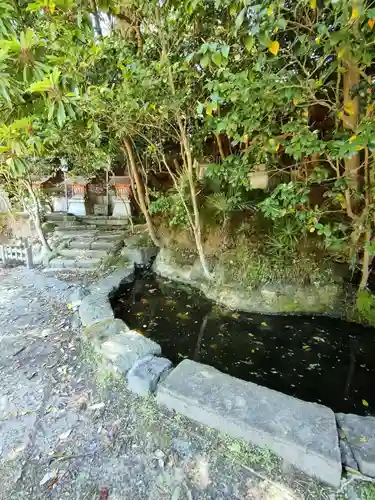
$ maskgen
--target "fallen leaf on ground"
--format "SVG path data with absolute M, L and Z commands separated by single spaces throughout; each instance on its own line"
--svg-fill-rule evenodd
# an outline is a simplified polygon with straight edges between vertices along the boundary
M 105 405 L 102 401 L 101 403 L 98 403 L 88 406 L 88 410 L 96 410 L 101 409 L 105 407 Z
M 41 485 L 39 486 L 47 485 L 49 488 L 53 486 L 57 479 L 59 470 L 57 469 L 53 469 L 53 470 L 46 473 L 43 477 L 39 484 Z
M 59 436 L 59 440 L 66 440 L 70 435 L 72 431 L 72 429 L 69 429 L 69 430 L 63 433 Z

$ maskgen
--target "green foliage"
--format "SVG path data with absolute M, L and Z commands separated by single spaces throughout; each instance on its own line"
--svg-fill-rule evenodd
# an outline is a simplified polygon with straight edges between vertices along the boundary
M 166 195 L 162 194 L 158 194 L 156 198 L 151 202 L 149 209 L 150 214 L 161 214 L 167 219 L 168 225 L 172 227 L 175 226 L 185 227 L 187 224 L 187 218 L 186 211 L 182 202 L 181 198 L 179 194 L 174 192 L 170 192 L 172 193 Z
M 375 326 L 375 296 L 366 290 L 359 290 L 357 294 L 356 303 L 356 308 L 355 315 L 360 322 L 371 325 L 371 326 Z

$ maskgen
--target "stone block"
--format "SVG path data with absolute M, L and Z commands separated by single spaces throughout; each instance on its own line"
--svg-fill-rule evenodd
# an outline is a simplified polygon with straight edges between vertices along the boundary
M 211 367 L 188 360 L 184 360 L 158 385 L 157 402 L 173 409 L 194 420 L 237 438 L 243 439 L 255 445 L 268 448 L 276 454 L 302 471 L 334 487 L 339 487 L 342 468 L 335 417 L 330 409 L 314 403 L 309 403 L 255 384 L 237 379 L 222 373 Z
M 102 294 L 98 294 L 94 293 L 86 296 L 82 300 L 81 304 L 79 308 L 79 313 L 83 326 L 91 325 L 90 324 L 107 320 L 114 319 L 114 313 L 110 303 L 107 297 Z
M 155 355 L 157 356 L 161 354 L 161 349 L 158 344 L 135 331 L 130 330 L 126 332 L 121 333 L 102 343 L 99 349 L 99 353 L 107 360 L 111 362 L 119 372 L 126 374 L 133 366 L 139 360 L 149 355 Z
M 349 414 L 344 414 L 340 413 L 336 415 L 338 425 L 342 434 L 344 435 L 352 451 L 354 458 L 358 465 L 360 472 L 371 477 L 375 477 L 375 417 L 366 417 Z
M 118 319 L 110 319 L 91 324 L 87 326 L 84 330 L 84 336 L 96 349 L 100 349 L 102 344 L 108 340 L 116 336 L 125 332 L 130 331 L 128 327 L 122 320 Z
M 141 396 L 147 396 L 155 392 L 158 382 L 163 379 L 168 372 L 172 367 L 171 361 L 165 358 L 161 358 L 152 356 L 148 356 L 135 364 L 130 370 L 127 375 L 128 388 L 133 392 Z
M 121 285 L 127 283 L 131 283 L 134 279 L 134 267 L 132 264 L 131 266 L 117 270 L 106 277 L 95 283 L 91 285 L 90 289 L 92 293 L 98 294 L 102 294 L 108 296 L 113 295 L 118 289 Z
M 148 247 L 142 248 L 128 247 L 124 247 L 121 251 L 121 255 L 126 258 L 130 261 L 137 265 L 142 266 L 148 266 L 151 262 L 151 261 L 157 254 L 159 250 L 158 247 Z

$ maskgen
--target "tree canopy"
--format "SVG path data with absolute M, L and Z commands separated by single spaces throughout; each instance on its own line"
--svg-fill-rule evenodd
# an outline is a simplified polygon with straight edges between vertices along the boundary
M 361 288 L 366 287 L 370 265 L 374 252 L 374 156 L 375 142 L 373 73 L 375 2 L 362 0 L 138 0 L 74 2 L 67 0 L 39 0 L 35 2 L 0 0 L 0 158 L 2 173 L 21 179 L 29 175 L 36 158 L 69 156 L 77 171 L 90 173 L 105 166 L 107 157 L 122 154 L 127 158 L 136 198 L 155 242 L 160 243 L 153 222 L 153 214 L 162 214 L 171 224 L 190 228 L 206 275 L 210 275 L 202 244 L 202 209 L 207 204 L 227 223 L 235 212 L 246 214 L 249 208 L 282 230 L 283 241 L 292 242 L 310 238 L 362 271 Z M 148 177 L 152 171 L 167 171 L 173 187 L 168 191 L 149 190 Z M 254 180 L 265 178 L 261 190 Z

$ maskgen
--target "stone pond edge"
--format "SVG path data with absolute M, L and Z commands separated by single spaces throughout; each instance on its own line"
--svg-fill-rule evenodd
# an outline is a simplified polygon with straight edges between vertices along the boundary
M 161 348 L 157 343 L 132 330 L 121 319 L 115 319 L 110 300 L 122 284 L 133 282 L 135 274 L 134 262 L 127 267 L 117 270 L 90 286 L 88 290 L 78 290 L 70 299 L 70 307 L 77 310 L 80 321 L 84 329 L 84 337 L 98 355 L 116 371 L 126 376 L 128 389 L 140 396 L 155 396 L 158 403 L 201 423 L 215 428 L 222 432 L 259 446 L 266 446 L 276 454 L 302 471 L 336 488 L 340 485 L 342 467 L 359 471 L 363 474 L 375 478 L 375 417 L 362 417 L 355 415 L 334 414 L 332 410 L 324 406 L 306 402 L 253 383 L 234 378 L 206 365 L 185 360 L 173 368 L 171 361 L 161 357 Z M 193 390 L 190 396 L 180 397 L 184 390 L 188 391 L 194 377 L 199 371 L 210 376 L 213 372 L 223 380 L 223 384 L 243 393 L 248 392 L 248 400 L 244 399 L 244 406 L 256 411 L 259 405 L 254 406 L 251 397 L 252 391 L 258 391 L 262 408 L 262 421 L 267 423 L 266 430 L 259 427 L 259 422 L 252 421 L 248 411 L 244 413 L 236 408 L 237 402 L 220 401 L 220 387 L 207 393 L 204 402 L 197 400 Z M 292 410 L 287 418 L 293 419 L 310 414 L 310 410 L 326 417 L 324 427 L 315 434 L 314 422 L 300 421 L 300 429 L 308 427 L 312 433 L 303 445 L 295 439 L 293 432 L 289 435 L 284 424 L 280 427 L 278 412 L 291 406 Z M 178 391 L 174 390 L 173 382 L 186 365 L 192 367 L 192 377 L 183 376 L 183 384 Z M 314 445 L 324 439 L 330 440 L 330 448 L 317 452 Z M 282 402 L 276 408 L 272 401 L 277 397 Z M 362 428 L 370 435 L 362 435 Z M 241 414 L 232 414 L 233 408 Z

